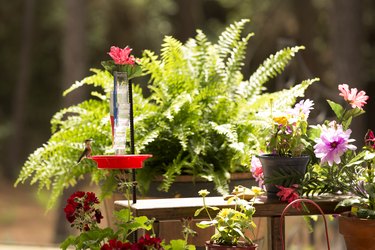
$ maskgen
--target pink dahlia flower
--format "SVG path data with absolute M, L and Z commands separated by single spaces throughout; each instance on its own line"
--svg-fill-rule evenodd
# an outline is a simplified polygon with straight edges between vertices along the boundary
M 329 127 L 323 126 L 322 132 L 319 138 L 314 141 L 317 143 L 314 147 L 314 152 L 317 158 L 320 158 L 322 163 L 327 162 L 331 167 L 334 161 L 338 165 L 341 161 L 341 156 L 348 150 L 356 150 L 356 146 L 348 143 L 355 141 L 354 139 L 349 139 L 350 135 L 352 131 L 350 129 L 343 131 L 342 125 L 331 122 Z

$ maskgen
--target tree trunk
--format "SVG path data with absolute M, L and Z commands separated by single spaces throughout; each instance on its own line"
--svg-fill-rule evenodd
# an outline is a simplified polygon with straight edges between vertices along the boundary
M 64 38 L 62 46 L 63 71 L 62 76 L 62 92 L 68 88 L 77 80 L 81 80 L 85 75 L 87 71 L 87 56 L 86 23 L 86 9 L 87 1 L 83 0 L 65 0 L 66 12 L 66 18 L 65 23 Z M 62 102 L 63 106 L 69 106 L 77 103 L 87 96 L 87 92 L 82 88 L 74 91 L 63 98 Z
M 332 57 L 333 69 L 336 80 L 335 85 L 346 83 L 352 88 L 355 87 L 361 89 L 365 87 L 363 81 L 361 71 L 362 59 L 361 50 L 363 37 L 362 36 L 363 27 L 362 20 L 362 0 L 334 0 L 330 14 L 331 18 L 331 39 Z M 364 136 L 366 129 L 364 126 L 365 122 L 365 116 L 361 116 L 353 120 L 352 127 L 356 127 L 353 131 L 352 137 L 357 139 L 357 146 L 363 144 L 362 139 Z
M 177 1 L 178 8 L 178 12 L 175 18 L 174 26 L 175 32 L 175 37 L 183 42 L 185 42 L 188 38 L 196 36 L 195 30 L 199 27 L 203 20 L 203 5 L 202 1 L 198 0 L 188 0 L 190 1 L 182 0 Z
M 24 17 L 22 31 L 22 39 L 20 51 L 20 64 L 18 70 L 13 72 L 18 75 L 15 91 L 13 95 L 12 112 L 12 121 L 13 133 L 9 145 L 9 165 L 4 170 L 5 176 L 9 179 L 13 179 L 16 173 L 17 167 L 20 163 L 20 156 L 23 148 L 23 142 L 25 139 L 25 123 L 27 116 L 26 107 L 27 105 L 31 74 L 31 53 L 33 38 L 34 14 L 35 0 L 26 0 L 24 3 L 25 12 L 23 16 Z
M 63 54 L 62 56 L 63 60 L 62 91 L 68 88 L 77 80 L 82 79 L 85 75 L 87 67 L 86 56 L 87 51 L 86 32 L 86 8 L 87 2 L 84 0 L 65 0 L 66 16 L 64 34 L 64 38 L 62 46 Z M 66 189 L 60 199 L 59 203 L 60 205 L 57 214 L 57 218 L 55 228 L 55 242 L 62 242 L 68 235 L 73 233 L 70 228 L 68 222 L 66 221 L 63 209 L 65 203 L 68 198 L 73 192 L 79 190 L 83 183 L 77 183 L 76 187 Z M 61 102 L 63 107 L 69 106 L 80 102 L 87 95 L 85 89 L 78 89 L 63 98 Z

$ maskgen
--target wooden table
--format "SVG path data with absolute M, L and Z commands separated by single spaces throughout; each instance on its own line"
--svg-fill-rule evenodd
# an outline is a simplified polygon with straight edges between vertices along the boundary
M 203 203 L 201 197 L 196 197 L 192 198 L 176 198 L 154 199 L 139 199 L 135 204 L 131 204 L 131 209 L 134 216 L 146 216 L 149 218 L 155 218 L 156 221 L 175 220 L 179 220 L 182 218 L 193 217 L 196 210 L 202 207 Z M 269 236 L 268 246 L 271 246 L 271 249 L 282 249 L 280 234 L 280 222 L 281 214 L 288 203 L 281 202 L 277 199 L 270 199 L 265 196 L 262 196 L 257 199 L 254 204 L 256 212 L 253 217 L 268 217 L 268 230 Z M 346 197 L 330 196 L 320 196 L 312 198 L 321 208 L 325 214 L 336 214 L 347 210 L 344 208 L 334 210 L 338 202 Z M 221 197 L 206 197 L 206 204 L 209 206 L 215 206 L 221 208 L 234 206 L 229 204 Z M 313 206 L 306 204 L 310 212 L 309 214 L 292 209 L 288 210 L 287 215 L 313 215 L 320 214 L 318 209 Z M 120 209 L 128 206 L 128 201 L 124 200 L 115 201 L 115 208 Z M 206 219 L 207 215 L 205 213 L 201 213 L 196 219 Z M 285 232 L 285 225 L 283 225 L 283 232 Z

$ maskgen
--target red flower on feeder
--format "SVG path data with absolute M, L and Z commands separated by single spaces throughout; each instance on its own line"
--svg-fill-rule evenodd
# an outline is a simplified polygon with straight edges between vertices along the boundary
M 111 56 L 111 58 L 114 60 L 115 64 L 122 65 L 128 64 L 132 65 L 135 63 L 135 59 L 133 55 L 130 55 L 132 51 L 132 49 L 127 46 L 123 49 L 120 48 L 115 46 L 111 46 L 110 50 L 111 51 L 107 53 Z

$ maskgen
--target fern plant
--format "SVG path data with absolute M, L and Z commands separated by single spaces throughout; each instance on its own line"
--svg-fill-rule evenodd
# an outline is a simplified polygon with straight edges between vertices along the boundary
M 148 176 L 163 175 L 164 181 L 158 189 L 167 191 L 177 175 L 188 174 L 214 181 L 219 192 L 224 193 L 228 190 L 228 177 L 231 173 L 248 171 L 251 153 L 257 152 L 264 143 L 263 139 L 270 125 L 269 114 L 271 100 L 277 109 L 286 109 L 295 103 L 297 97 L 303 96 L 306 88 L 318 79 L 307 80 L 289 89 L 273 93 L 265 93 L 264 84 L 281 73 L 296 53 L 305 47 L 301 46 L 284 49 L 266 59 L 246 81 L 241 72 L 248 42 L 253 33 L 242 35 L 247 20 L 241 20 L 231 25 L 222 32 L 216 43 L 210 42 L 203 32 L 198 30 L 195 38 L 191 38 L 184 44 L 172 37 L 166 37 L 163 42 L 161 56 L 149 50 L 144 51 L 142 65 L 146 74 L 150 75 L 150 87 L 151 93 L 148 103 L 154 105 L 154 110 L 147 115 L 139 110 L 143 117 L 138 122 L 136 128 L 138 151 L 155 155 L 145 163 L 145 167 L 138 172 L 138 180 L 145 192 L 149 186 L 151 180 Z
M 149 88 L 151 93 L 148 97 L 144 97 L 140 88 L 135 86 L 133 95 L 134 107 L 136 153 L 151 153 L 154 157 L 146 161 L 143 169 L 137 170 L 137 180 L 142 191 L 146 192 L 154 175 L 163 175 L 164 180 L 159 189 L 167 191 L 178 175 L 187 174 L 197 177 L 201 177 L 214 182 L 218 191 L 225 193 L 228 189 L 228 178 L 230 173 L 249 171 L 248 166 L 252 154 L 262 148 L 267 130 L 272 124 L 269 120 L 269 112 L 271 99 L 275 108 L 286 109 L 292 105 L 316 79 L 307 80 L 291 88 L 273 93 L 265 92 L 264 84 L 281 73 L 296 53 L 305 48 L 301 46 L 283 49 L 266 59 L 247 81 L 241 72 L 244 63 L 247 44 L 253 33 L 242 35 L 247 20 L 242 20 L 232 24 L 221 33 L 216 43 L 210 42 L 204 33 L 198 29 L 196 37 L 190 39 L 184 44 L 170 36 L 165 37 L 160 55 L 148 50 L 144 50 L 141 62 L 144 74 L 149 76 Z M 109 95 L 114 79 L 109 72 L 94 69 L 92 75 L 74 84 L 64 95 L 84 85 L 94 85 L 99 90 L 92 93 L 92 99 L 59 111 L 52 119 L 52 136 L 46 143 L 30 155 L 22 169 L 16 184 L 30 180 L 30 184 L 38 184 L 40 189 L 51 189 L 50 208 L 66 187 L 75 185 L 77 180 L 89 174 L 94 182 L 101 182 L 104 193 L 111 193 L 116 187 L 116 171 L 98 170 L 90 159 L 77 165 L 76 161 L 83 148 L 82 142 L 88 138 L 94 139 L 93 150 L 95 155 L 111 153 L 111 133 L 109 117 Z

